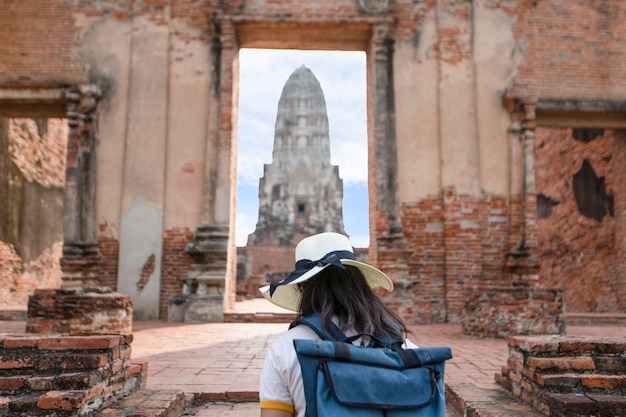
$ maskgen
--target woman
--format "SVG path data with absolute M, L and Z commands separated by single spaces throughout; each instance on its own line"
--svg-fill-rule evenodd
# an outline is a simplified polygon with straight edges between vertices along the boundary
M 393 283 L 383 272 L 369 265 L 356 261 L 352 247 L 347 237 L 336 233 L 322 233 L 303 239 L 296 247 L 296 268 L 286 279 L 261 288 L 264 297 L 276 305 L 297 312 L 299 319 L 314 314 L 320 315 L 323 328 L 330 331 L 333 322 L 346 337 L 362 334 L 382 336 L 394 336 L 404 341 L 404 348 L 417 347 L 403 337 L 408 331 L 400 318 L 386 307 L 371 289 L 380 287 L 392 292 Z M 261 417 L 304 417 L 306 406 L 301 371 L 293 344 L 293 339 L 320 339 L 315 331 L 304 325 L 295 325 L 277 339 L 268 349 L 261 374 L 260 395 Z M 356 339 L 353 344 L 368 345 L 370 341 L 367 335 Z

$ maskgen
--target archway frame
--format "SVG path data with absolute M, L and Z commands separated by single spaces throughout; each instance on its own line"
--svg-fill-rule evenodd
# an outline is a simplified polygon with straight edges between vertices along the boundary
M 369 223 L 370 236 L 369 257 L 371 263 L 377 263 L 377 240 L 397 237 L 401 235 L 397 197 L 397 174 L 393 79 L 393 59 L 392 20 L 387 17 L 366 17 L 345 22 L 333 21 L 304 22 L 286 21 L 265 21 L 249 20 L 244 17 L 224 17 L 216 22 L 219 51 L 218 89 L 219 113 L 214 120 L 220 121 L 216 139 L 217 146 L 216 153 L 217 187 L 214 201 L 218 201 L 218 196 L 228 194 L 230 203 L 227 212 L 216 207 L 207 220 L 215 224 L 228 224 L 229 237 L 224 305 L 226 311 L 234 309 L 236 278 L 236 252 L 235 235 L 238 102 L 239 82 L 239 64 L 238 57 L 240 48 L 352 51 L 366 52 L 367 94 L 368 178 Z M 220 190 L 219 184 L 223 184 L 225 189 Z M 210 213 L 211 207 L 205 207 Z

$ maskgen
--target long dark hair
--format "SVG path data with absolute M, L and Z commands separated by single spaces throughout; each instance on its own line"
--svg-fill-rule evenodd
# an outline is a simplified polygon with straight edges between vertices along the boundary
M 352 265 L 345 265 L 345 270 L 331 265 L 301 285 L 303 292 L 298 317 L 305 317 L 315 313 L 321 316 L 323 328 L 330 329 L 332 317 L 337 317 L 339 330 L 344 333 L 349 329 L 370 335 L 395 336 L 403 340 L 408 331 L 402 319 L 385 305 L 369 286 L 360 270 Z M 393 326 L 390 322 L 397 324 L 399 329 Z

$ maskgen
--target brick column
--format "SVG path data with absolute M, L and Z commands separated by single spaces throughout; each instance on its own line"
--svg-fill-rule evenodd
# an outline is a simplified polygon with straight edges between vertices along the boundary
M 370 56 L 368 64 L 370 74 L 368 99 L 371 103 L 368 107 L 370 111 L 369 118 L 369 156 L 370 166 L 369 175 L 370 207 L 371 217 L 370 231 L 374 239 L 385 238 L 400 238 L 402 229 L 400 220 L 397 193 L 397 155 L 393 80 L 393 41 L 390 35 L 390 29 L 387 23 L 380 23 L 373 26 L 373 31 Z
M 60 262 L 63 274 L 62 288 L 76 288 L 84 286 L 99 286 L 98 267 L 100 257 L 97 244 L 95 221 L 95 166 L 96 112 L 98 101 L 102 93 L 96 85 L 80 85 L 68 91 L 65 96 L 67 101 L 67 115 L 69 128 L 67 149 L 66 180 L 64 202 L 64 236 L 63 255 Z
M 505 263 L 505 274 L 516 283 L 531 283 L 537 281 L 539 267 L 536 250 L 538 244 L 535 175 L 535 160 L 534 153 L 536 137 L 535 133 L 536 125 L 536 116 L 535 111 L 537 104 L 537 99 L 525 99 L 519 103 L 518 111 L 521 122 L 519 133 L 519 139 L 521 143 L 521 174 L 518 178 L 521 182 L 520 191 L 520 217 L 517 243 L 507 255 Z

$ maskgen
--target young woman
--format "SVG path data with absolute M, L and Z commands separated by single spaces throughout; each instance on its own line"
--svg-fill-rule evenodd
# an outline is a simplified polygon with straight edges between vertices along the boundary
M 372 289 L 379 287 L 392 292 L 394 283 L 383 272 L 367 264 L 356 261 L 352 247 L 347 237 L 336 233 L 322 233 L 304 239 L 296 246 L 296 268 L 286 279 L 261 288 L 264 297 L 275 304 L 298 313 L 298 318 L 319 314 L 323 329 L 330 330 L 333 322 L 345 336 L 364 334 L 380 336 L 395 336 L 404 341 L 404 348 L 415 348 L 414 344 L 404 339 L 407 330 L 402 320 L 385 306 Z M 280 336 L 268 349 L 262 371 L 260 385 L 260 397 L 261 417 L 304 417 L 306 406 L 300 367 L 293 344 L 293 339 L 320 339 L 315 331 L 305 325 L 296 325 Z M 368 345 L 370 341 L 366 335 L 355 340 L 354 344 Z

